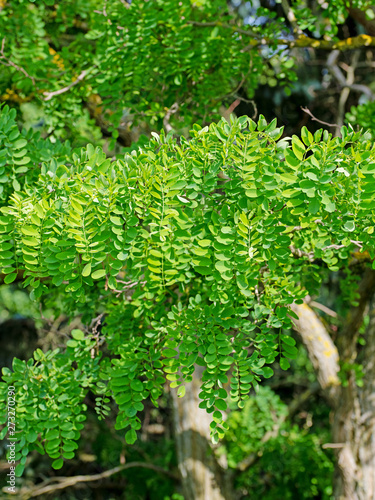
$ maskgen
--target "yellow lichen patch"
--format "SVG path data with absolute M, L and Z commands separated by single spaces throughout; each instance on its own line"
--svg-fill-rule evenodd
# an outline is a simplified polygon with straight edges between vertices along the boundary
M 33 96 L 32 95 L 25 97 L 21 97 L 15 90 L 7 88 L 4 94 L 1 95 L 0 98 L 3 101 L 9 101 L 14 102 L 20 104 L 27 102 L 31 100 Z
M 355 252 L 353 253 L 353 257 L 357 259 L 359 261 L 367 261 L 371 259 L 370 255 L 368 251 L 363 251 L 365 252 Z
M 365 46 L 369 46 L 369 45 L 373 44 L 374 40 L 374 38 L 368 35 L 364 34 L 360 35 L 359 34 L 358 39 L 364 40 L 363 41 Z
M 334 386 L 334 385 L 336 386 L 341 384 L 340 380 L 336 377 L 332 375 L 330 375 L 327 379 L 328 386 L 329 385 Z
M 101 115 L 103 110 L 101 105 L 102 101 L 101 97 L 97 94 L 90 94 L 88 98 L 88 104 L 92 114 L 95 118 Z
M 64 70 L 65 70 L 64 62 L 62 58 L 53 48 L 50 47 L 48 48 L 50 55 L 53 55 L 53 59 L 52 60 L 53 62 L 57 67 L 63 71 Z

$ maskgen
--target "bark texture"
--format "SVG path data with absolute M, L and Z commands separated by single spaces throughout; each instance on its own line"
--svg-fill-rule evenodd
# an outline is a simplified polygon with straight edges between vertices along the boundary
M 293 305 L 293 309 L 300 318 L 294 322 L 296 329 L 300 334 L 316 372 L 322 391 L 332 406 L 332 432 L 337 461 L 334 485 L 334 495 L 337 500 L 375 500 L 375 308 L 370 309 L 370 321 L 365 334 L 366 345 L 358 349 L 358 332 L 375 289 L 375 272 L 369 269 L 365 275 L 359 287 L 359 296 L 358 305 L 352 308 L 343 328 L 339 334 L 336 347 L 322 322 L 307 305 Z M 361 363 L 363 376 L 362 385 L 358 385 L 353 367 L 350 363 Z M 338 379 L 339 360 L 349 368 L 343 372 L 344 385 Z
M 355 362 L 363 364 L 363 385 L 358 388 L 354 374 L 350 375 L 347 381 L 347 386 L 342 387 L 340 391 L 340 403 L 334 414 L 333 429 L 333 439 L 340 447 L 337 454 L 338 468 L 335 484 L 335 499 L 340 500 L 375 500 L 375 310 L 371 310 L 370 323 L 366 332 L 366 343 Z
M 199 385 L 201 374 L 201 367 L 196 367 L 193 381 L 186 386 L 186 395 L 182 398 L 177 398 L 176 390 L 172 390 L 174 413 L 174 426 L 179 466 L 185 500 L 232 500 L 233 496 L 232 487 L 232 482 L 227 470 L 220 466 L 213 453 L 210 440 L 210 426 L 211 418 L 205 410 L 198 408 L 200 401 L 198 395 L 200 391 Z
M 308 352 L 309 358 L 312 363 L 322 390 L 332 406 L 336 403 L 338 388 L 340 383 L 338 375 L 339 369 L 339 358 L 338 351 L 324 325 L 320 319 L 316 314 L 306 303 L 299 305 L 293 303 L 292 309 L 298 316 L 299 320 L 294 320 L 294 324 Z

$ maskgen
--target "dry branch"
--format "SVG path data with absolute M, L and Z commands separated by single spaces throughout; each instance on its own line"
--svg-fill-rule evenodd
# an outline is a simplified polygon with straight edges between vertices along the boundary
M 323 392 L 332 406 L 337 404 L 338 389 L 340 382 L 338 375 L 339 369 L 339 357 L 337 349 L 321 320 L 311 308 L 305 303 L 300 305 L 292 304 L 292 310 L 298 315 L 298 320 L 293 319 L 294 324 L 297 331 L 300 335 L 305 346 L 316 373 L 318 381 Z
M 22 488 L 18 493 L 18 497 L 23 500 L 27 500 L 30 498 L 34 498 L 41 495 L 50 494 L 56 491 L 62 490 L 80 483 L 92 482 L 102 480 L 127 469 L 137 467 L 147 468 L 166 475 L 174 479 L 179 479 L 177 475 L 163 468 L 150 463 L 140 462 L 129 462 L 131 463 L 124 464 L 98 474 L 86 475 L 81 475 L 69 477 L 58 477 L 50 478 L 33 488 Z M 50 483 L 56 481 L 52 484 Z

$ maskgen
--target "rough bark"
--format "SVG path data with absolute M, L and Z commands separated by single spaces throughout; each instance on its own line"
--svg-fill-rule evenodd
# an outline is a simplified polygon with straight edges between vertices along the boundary
M 334 493 L 336 500 L 375 500 L 375 309 L 370 311 L 370 322 L 365 335 L 366 344 L 359 353 L 357 347 L 358 331 L 362 323 L 369 302 L 374 293 L 375 281 L 375 271 L 367 271 L 360 285 L 358 305 L 351 310 L 344 327 L 339 335 L 336 347 L 321 321 L 307 305 L 294 305 L 293 309 L 299 317 L 295 322 L 295 327 L 300 334 L 313 364 L 322 390 L 333 408 L 332 417 L 332 432 L 337 461 L 334 485 Z M 350 369 L 344 372 L 345 384 L 340 384 L 338 377 L 339 359 L 343 363 L 357 363 L 363 366 L 362 386 L 357 385 L 354 369 Z
M 340 389 L 340 404 L 335 412 L 332 430 L 334 440 L 340 447 L 337 454 L 338 468 L 335 484 L 335 499 L 340 500 L 375 500 L 375 310 L 372 310 L 370 318 L 370 323 L 366 332 L 366 344 L 360 353 L 356 362 L 363 365 L 363 384 L 360 388 L 356 383 L 355 376 L 352 372 L 347 381 L 347 385 Z
M 186 395 L 182 398 L 177 398 L 176 390 L 172 390 L 174 413 L 174 426 L 176 441 L 177 453 L 185 500 L 232 500 L 233 496 L 232 487 L 232 482 L 227 470 L 220 466 L 215 457 L 210 442 L 210 426 L 211 418 L 204 409 L 197 408 L 200 401 L 198 395 L 200 391 L 199 384 L 201 368 L 197 366 L 193 381 L 186 386 Z
M 332 406 L 336 405 L 340 382 L 338 377 L 339 367 L 339 358 L 338 351 L 324 325 L 314 311 L 306 304 L 306 303 L 299 305 L 293 303 L 292 309 L 297 315 L 299 319 L 294 321 L 295 328 L 299 333 L 308 353 L 309 358 L 312 363 L 317 376 L 318 381 L 324 394 Z

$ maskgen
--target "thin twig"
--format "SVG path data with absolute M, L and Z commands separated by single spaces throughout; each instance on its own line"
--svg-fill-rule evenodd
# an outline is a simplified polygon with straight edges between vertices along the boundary
M 294 13 L 289 4 L 288 0 L 281 0 L 282 7 L 285 14 L 293 29 L 293 32 L 299 36 L 304 34 L 303 33 L 303 32 L 299 26 L 296 18 Z
M 232 103 L 228 108 L 226 111 L 226 113 L 230 115 L 240 103 L 240 101 L 241 100 L 237 99 L 236 100 L 232 102 Z
M 304 35 L 303 33 L 293 40 L 287 39 L 264 37 L 260 34 L 250 30 L 246 30 L 227 24 L 220 22 L 201 22 L 189 20 L 185 23 L 200 27 L 217 27 L 231 30 L 234 33 L 242 34 L 253 39 L 248 46 L 244 47 L 241 52 L 251 51 L 258 46 L 265 46 L 270 45 L 285 46 L 291 48 L 306 48 L 326 50 L 332 51 L 336 49 L 340 51 L 347 51 L 367 47 L 375 46 L 375 37 L 367 35 L 360 35 L 346 39 L 337 41 L 333 40 L 318 40 Z
M 322 250 L 333 249 L 337 250 L 346 247 L 346 245 L 341 245 L 333 244 L 322 248 Z M 361 249 L 363 248 L 363 246 L 362 242 L 354 240 L 350 240 L 350 243 L 354 244 L 356 246 Z
M 309 262 L 313 262 L 315 259 L 315 257 L 314 252 L 307 252 L 295 247 L 294 245 L 290 245 L 289 248 L 293 256 L 297 257 L 298 258 L 306 257 L 307 258 Z
M 82 81 L 86 76 L 88 72 L 88 70 L 83 70 L 80 74 L 77 78 L 75 78 L 77 79 L 67 86 L 58 90 L 50 92 L 43 92 L 43 95 L 45 95 L 45 101 L 47 101 L 51 99 L 55 96 L 60 95 L 66 92 L 67 92 L 73 87 Z
M 35 78 L 28 74 L 26 70 L 23 67 L 19 66 L 11 61 L 10 59 L 6 57 L 4 53 L 5 45 L 5 38 L 2 39 L 2 40 L 0 52 L 0 65 L 1 64 L 8 67 L 13 67 L 18 71 L 22 72 L 26 77 L 30 79 L 33 83 L 35 86 Z M 2 61 L 3 58 L 6 62 Z
M 314 116 L 310 110 L 301 106 L 301 110 L 303 111 L 310 116 L 312 120 L 317 122 L 323 125 L 330 127 L 334 127 L 341 128 L 339 125 L 335 124 L 333 124 L 320 120 Z
M 328 315 L 335 318 L 337 317 L 337 313 L 331 309 L 324 305 L 314 301 L 312 301 L 308 304 L 312 307 L 320 310 L 324 312 Z
M 332 448 L 343 448 L 345 445 L 345 443 L 326 443 L 322 445 L 323 450 L 324 449 Z
M 339 55 L 339 50 L 333 50 L 327 59 L 327 68 L 337 81 L 341 87 L 356 91 L 363 92 L 372 102 L 375 98 L 375 95 L 368 86 L 361 84 L 354 84 L 354 76 L 352 79 L 350 75 L 346 79 L 336 62 Z
M 171 118 L 172 114 L 174 114 L 178 111 L 179 107 L 178 103 L 176 101 L 167 111 L 164 117 L 163 122 L 164 129 L 165 129 L 167 133 L 171 131 L 173 129 L 169 122 L 170 118 Z
M 187 20 L 186 23 L 192 25 L 199 27 L 220 27 L 231 30 L 240 34 L 244 34 L 244 35 L 253 37 L 260 36 L 254 32 L 250 30 L 245 30 L 238 27 L 216 21 L 212 22 L 203 22 Z
M 96 344 L 95 342 L 95 347 L 91 349 L 91 358 L 94 359 L 96 354 L 97 357 L 99 354 L 99 347 L 100 343 L 99 341 L 100 333 L 98 330 L 98 328 L 101 323 L 104 313 L 100 313 L 92 322 L 92 336 L 94 337 Z
M 99 15 L 103 15 L 104 17 L 108 17 L 106 9 L 107 1 L 109 0 L 104 0 L 103 8 L 102 11 L 98 10 L 94 10 L 93 12 L 99 14 Z M 109 23 L 112 24 L 112 23 L 108 18 Z

